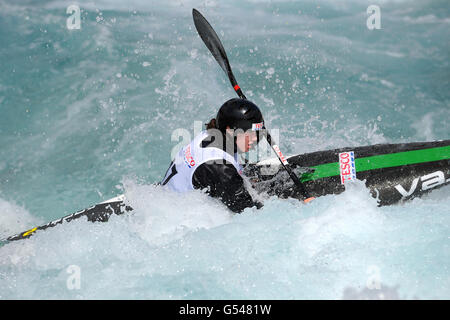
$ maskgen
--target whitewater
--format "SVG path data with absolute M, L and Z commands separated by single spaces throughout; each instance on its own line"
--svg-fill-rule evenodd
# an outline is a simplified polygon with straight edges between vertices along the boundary
M 450 299 L 450 186 L 445 186 L 425 196 L 392 206 L 379 207 L 362 180 L 348 185 L 344 194 L 324 196 L 306 205 L 294 199 L 264 198 L 263 209 L 249 208 L 237 215 L 200 191 L 180 195 L 154 185 L 162 179 L 180 142 L 194 135 L 199 123 L 210 121 L 224 101 L 235 96 L 229 82 L 197 34 L 192 19 L 192 8 L 198 9 L 210 21 L 222 41 L 238 81 L 247 97 L 261 107 L 267 126 L 278 131 L 279 146 L 285 155 L 377 144 L 450 139 L 450 62 L 449 38 L 450 11 L 447 1 L 380 0 L 381 28 L 370 30 L 366 23 L 371 1 L 213 1 L 76 1 L 80 11 L 80 29 L 68 29 L 67 1 L 30 1 L 26 3 L 0 0 L 0 239 L 45 223 L 122 194 L 134 210 L 129 214 L 111 217 L 108 223 L 93 223 L 81 219 L 38 232 L 29 239 L 0 245 L 0 299 Z

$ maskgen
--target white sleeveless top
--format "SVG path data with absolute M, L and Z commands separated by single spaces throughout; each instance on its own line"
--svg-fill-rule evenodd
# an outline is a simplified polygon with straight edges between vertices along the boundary
M 238 161 L 237 153 L 233 156 L 221 149 L 214 147 L 201 148 L 201 143 L 208 135 L 207 131 L 203 131 L 190 142 L 190 143 L 181 149 L 175 157 L 164 178 L 162 184 L 167 186 L 174 191 L 183 192 L 195 189 L 192 182 L 193 175 L 196 169 L 202 164 L 208 161 L 216 160 L 219 163 L 224 163 L 224 160 L 232 164 L 242 176 L 242 167 Z

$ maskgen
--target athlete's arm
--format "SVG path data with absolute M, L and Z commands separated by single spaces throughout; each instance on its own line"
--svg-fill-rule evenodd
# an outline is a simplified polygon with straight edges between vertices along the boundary
M 262 204 L 253 200 L 244 185 L 243 179 L 232 164 L 223 160 L 225 164 L 220 164 L 209 161 L 201 165 L 195 170 L 192 181 L 195 189 L 206 189 L 206 191 L 210 196 L 219 198 L 228 208 L 234 212 L 238 213 L 242 212 L 245 208 L 256 206 L 258 209 L 262 207 Z

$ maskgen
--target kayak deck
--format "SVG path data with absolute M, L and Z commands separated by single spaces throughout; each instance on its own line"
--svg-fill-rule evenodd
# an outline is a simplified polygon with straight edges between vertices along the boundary
M 343 192 L 345 188 L 342 179 L 339 158 L 339 154 L 353 152 L 356 178 L 364 181 L 374 197 L 378 199 L 379 205 L 389 205 L 400 201 L 414 198 L 428 192 L 433 189 L 448 184 L 450 180 L 450 139 L 441 141 L 395 144 L 382 144 L 362 147 L 346 148 L 316 152 L 289 157 L 288 162 L 292 168 L 309 168 L 309 171 L 299 174 L 301 180 L 312 196 L 317 197 L 329 194 L 337 194 Z M 295 191 L 293 184 L 277 163 L 272 162 L 268 164 L 261 163 L 251 167 L 249 171 L 255 181 L 254 186 L 258 191 L 286 198 L 286 197 L 301 198 Z

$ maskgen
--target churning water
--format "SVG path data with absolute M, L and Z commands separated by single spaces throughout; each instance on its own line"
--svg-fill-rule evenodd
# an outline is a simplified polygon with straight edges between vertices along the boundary
M 246 209 L 241 215 L 232 215 L 222 204 L 198 191 L 182 196 L 151 185 L 161 180 L 180 137 L 171 134 L 181 128 L 193 134 L 195 121 L 209 121 L 224 101 L 235 96 L 225 76 L 196 33 L 191 12 L 194 7 L 201 11 L 220 35 L 237 79 L 247 97 L 262 107 L 268 127 L 279 129 L 279 145 L 286 155 L 350 146 L 450 139 L 450 50 L 449 46 L 450 14 L 448 1 L 379 1 L 380 29 L 367 27 L 369 1 L 180 1 L 77 1 L 80 12 L 79 29 L 68 29 L 67 1 L 0 1 L 0 239 L 125 193 L 134 214 L 112 217 L 108 223 L 91 223 L 82 219 L 39 232 L 29 239 L 0 246 L 0 298 L 63 299 L 353 299 L 357 298 L 450 299 L 450 187 L 444 187 L 422 198 L 390 207 L 379 207 L 362 182 L 350 185 L 343 194 L 323 197 L 305 206 L 295 200 L 266 199 L 263 209 Z

